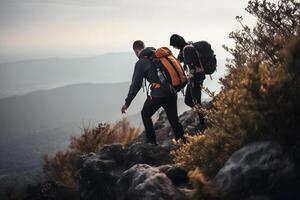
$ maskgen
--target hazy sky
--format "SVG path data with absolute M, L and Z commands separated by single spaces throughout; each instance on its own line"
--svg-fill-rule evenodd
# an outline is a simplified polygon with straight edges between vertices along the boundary
M 255 20 L 249 16 L 244 9 L 247 5 L 247 0 L 163 0 L 106 0 L 0 0 L 0 62 L 24 59 L 29 59 L 53 57 L 71 57 L 96 55 L 110 52 L 131 51 L 132 42 L 136 39 L 143 39 L 147 45 L 156 47 L 169 45 L 169 38 L 172 33 L 179 33 L 188 40 L 207 40 L 211 42 L 219 58 L 224 58 L 228 56 L 221 46 L 223 44 L 233 44 L 228 38 L 228 34 L 239 26 L 234 17 L 242 14 L 251 25 Z

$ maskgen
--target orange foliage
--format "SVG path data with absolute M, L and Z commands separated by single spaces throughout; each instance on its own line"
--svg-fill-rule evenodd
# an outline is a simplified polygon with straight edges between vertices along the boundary
M 73 188 L 76 186 L 75 179 L 76 172 L 74 164 L 80 155 L 85 154 L 92 152 L 98 152 L 106 144 L 119 143 L 125 146 L 129 145 L 139 134 L 140 130 L 131 126 L 129 122 L 125 119 L 124 119 L 111 126 L 111 125 L 104 123 L 100 123 L 97 128 L 91 129 L 84 129 L 82 135 L 78 137 L 72 136 L 70 139 L 70 144 L 68 149 L 64 152 L 60 151 L 52 158 L 47 155 L 44 156 L 45 163 L 43 167 L 44 173 L 47 179 L 54 180 L 63 184 L 68 187 Z

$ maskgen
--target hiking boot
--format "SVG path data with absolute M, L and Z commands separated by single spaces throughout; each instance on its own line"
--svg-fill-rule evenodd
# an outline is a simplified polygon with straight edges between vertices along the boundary
M 183 136 L 179 138 L 174 139 L 177 141 L 182 140 L 185 145 L 187 142 L 187 140 L 185 136 Z

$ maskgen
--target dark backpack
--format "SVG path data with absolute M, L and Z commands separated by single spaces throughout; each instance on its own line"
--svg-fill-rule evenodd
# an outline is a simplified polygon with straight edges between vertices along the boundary
M 204 41 L 198 41 L 200 42 L 192 43 L 192 45 L 196 50 L 199 60 L 200 63 L 204 69 L 205 74 L 211 75 L 212 74 L 216 71 L 217 62 L 216 57 L 213 50 L 212 50 L 211 46 L 208 42 Z

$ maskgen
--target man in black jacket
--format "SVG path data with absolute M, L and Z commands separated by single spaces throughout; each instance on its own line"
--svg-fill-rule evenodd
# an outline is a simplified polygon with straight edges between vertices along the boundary
M 151 116 L 161 107 L 163 107 L 166 113 L 171 126 L 174 132 L 176 140 L 183 139 L 185 142 L 184 131 L 182 126 L 179 122 L 177 108 L 177 94 L 171 91 L 158 87 L 151 87 L 151 91 L 148 97 L 145 102 L 141 113 L 143 122 L 145 129 L 146 134 L 147 142 L 151 143 L 156 144 L 156 137 Z M 159 83 L 159 79 L 156 73 L 157 73 L 155 67 L 153 67 L 153 62 L 149 59 L 154 55 L 155 49 L 151 47 L 145 48 L 143 41 L 138 40 L 133 43 L 133 49 L 136 55 L 140 59 L 136 62 L 132 81 L 125 103 L 121 110 L 124 114 L 128 108 L 138 92 L 142 85 L 144 77 L 150 84 L 155 83 Z
M 170 45 L 174 47 L 175 48 L 180 50 L 178 57 L 179 61 L 184 63 L 184 69 L 188 71 L 189 83 L 187 86 L 185 96 L 185 104 L 192 108 L 192 106 L 193 108 L 196 104 L 201 105 L 201 87 L 205 78 L 205 74 L 204 70 L 201 66 L 199 60 L 198 55 L 195 48 L 191 45 L 186 42 L 184 38 L 176 34 L 173 34 L 170 38 Z M 200 125 L 199 129 L 201 130 L 205 128 L 205 123 L 203 114 L 199 113 L 199 117 Z

